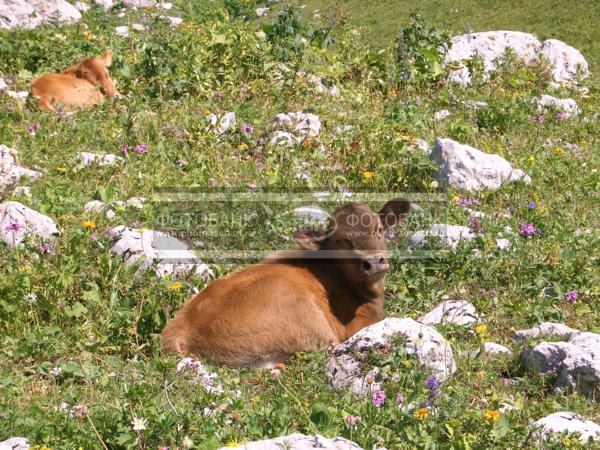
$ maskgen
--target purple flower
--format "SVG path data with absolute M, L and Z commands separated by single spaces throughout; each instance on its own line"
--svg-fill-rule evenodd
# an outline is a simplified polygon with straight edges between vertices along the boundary
M 211 177 L 208 181 L 208 185 L 211 187 L 215 187 L 217 184 L 217 183 L 216 179 L 212 178 Z
M 179 158 L 177 161 L 177 163 L 180 168 L 184 167 L 187 163 L 183 159 Z
M 533 115 L 531 118 L 532 121 L 536 123 L 543 123 L 545 120 L 545 116 L 541 114 L 539 115 Z
M 254 130 L 253 126 L 252 125 L 248 123 L 244 123 L 241 127 L 241 132 L 244 134 L 249 134 L 249 135 L 253 134 Z
M 263 162 L 259 161 L 257 161 L 256 164 L 256 168 L 259 169 L 263 169 L 265 168 L 265 164 Z
M 95 242 L 98 240 L 98 235 L 96 234 L 92 234 L 91 236 L 90 234 L 90 239 Z
M 143 154 L 148 152 L 148 145 L 146 144 L 137 144 L 134 150 L 135 152 L 139 154 Z
M 497 292 L 498 291 L 492 290 L 488 292 L 488 295 L 493 298 L 497 297 Z
M 469 221 L 469 227 L 471 232 L 475 234 L 483 233 L 485 230 L 481 224 L 481 222 L 478 218 L 472 217 Z
M 20 223 L 16 221 L 10 223 L 5 227 L 5 231 L 11 233 L 17 233 L 24 229 L 24 226 Z
M 123 145 L 120 145 L 120 150 L 126 155 L 128 154 L 129 150 L 129 146 L 125 144 L 121 144 Z
M 535 209 L 537 206 L 536 202 L 532 201 L 531 200 L 528 204 L 529 209 Z
M 573 304 L 577 303 L 578 297 L 577 291 L 569 291 L 564 294 L 564 299 L 570 303 Z
M 527 238 L 531 238 L 535 235 L 539 235 L 540 234 L 540 230 L 533 225 L 534 224 L 525 223 L 520 226 L 519 232 L 523 237 Z
M 569 118 L 570 116 L 567 112 L 561 111 L 562 112 L 557 112 L 555 116 L 556 121 L 563 121 Z
M 386 392 L 383 390 L 377 390 L 379 391 L 374 391 L 372 394 L 372 403 L 375 408 L 380 408 L 384 403 L 386 399 Z
M 480 205 L 480 201 L 475 198 L 464 197 L 466 198 L 461 198 L 456 201 L 458 202 L 456 202 L 458 206 L 469 206 Z
M 39 250 L 42 255 L 45 254 L 53 254 L 53 248 L 47 245 L 43 244 L 39 247 Z
M 34 136 L 39 129 L 41 128 L 40 124 L 36 123 L 37 124 L 31 124 L 26 127 L 27 131 L 30 135 Z
M 440 382 L 436 377 L 435 375 L 430 375 L 427 380 L 427 389 L 429 390 L 429 394 L 430 398 L 436 397 L 437 396 L 439 392 Z
M 384 238 L 390 241 L 394 240 L 396 237 L 396 233 L 394 229 L 395 228 L 389 227 L 384 229 L 383 234 Z

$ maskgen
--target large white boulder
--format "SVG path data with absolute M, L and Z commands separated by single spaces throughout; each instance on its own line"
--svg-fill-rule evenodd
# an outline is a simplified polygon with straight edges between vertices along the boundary
M 566 341 L 541 342 L 533 348 L 529 347 L 522 351 L 521 358 L 529 370 L 545 374 L 558 374 L 555 384 L 556 388 L 561 389 L 576 390 L 585 395 L 593 396 L 600 392 L 600 334 L 579 331 L 566 328 L 554 327 L 553 336 L 568 336 Z M 530 334 L 530 336 L 539 338 L 540 334 Z
M 167 275 L 177 276 L 190 273 L 206 277 L 212 275 L 212 270 L 199 259 L 197 255 L 188 248 L 187 244 L 163 232 L 146 229 L 133 229 L 121 225 L 111 229 L 108 233 L 116 239 L 110 249 L 113 254 L 121 255 L 126 265 L 137 263 L 141 271 L 153 267 L 157 275 L 163 277 Z
M 422 323 L 431 325 L 444 323 L 446 324 L 467 325 L 477 323 L 479 320 L 479 316 L 474 305 L 464 300 L 448 300 L 439 304 L 433 309 L 418 320 Z
M 55 18 L 62 22 L 68 22 L 80 20 L 82 16 L 78 9 L 73 5 L 65 0 L 0 0 L 0 28 L 10 29 L 18 27 L 25 28 L 34 28 Z
M 434 240 L 442 246 L 453 249 L 457 248 L 460 242 L 473 240 L 475 236 L 468 227 L 456 225 L 442 224 L 433 224 L 429 230 L 420 230 L 411 235 L 409 238 L 407 246 L 408 250 L 414 250 L 425 246 L 430 240 Z
M 35 211 L 18 202 L 13 201 L 10 201 L 0 204 L 0 240 L 6 244 L 15 247 L 29 237 L 39 238 L 43 241 L 53 241 L 55 236 L 59 234 L 56 224 L 50 217 Z
M 446 379 L 456 371 L 456 366 L 451 346 L 438 331 L 431 327 L 418 322 L 410 318 L 388 318 L 361 330 L 343 343 L 336 346 L 333 350 L 327 365 L 327 374 L 333 387 L 338 390 L 348 390 L 354 394 L 363 395 L 380 387 L 376 379 L 379 373 L 379 367 L 364 368 L 364 361 L 372 350 L 382 350 L 389 349 L 393 344 L 394 338 L 401 338 L 403 347 L 408 354 L 415 356 L 419 364 L 432 371 L 441 379 Z
M 19 437 L 14 437 L 0 442 L 0 450 L 26 450 L 30 449 L 27 438 Z
M 477 191 L 483 189 L 499 189 L 503 184 L 521 180 L 527 184 L 531 184 L 531 178 L 521 170 L 513 168 L 509 162 L 497 154 L 488 154 L 468 145 L 462 144 L 448 138 L 437 138 L 434 149 L 429 157 L 439 165 L 437 180 L 444 184 L 464 191 Z
M 328 438 L 318 435 L 307 435 L 295 433 L 290 435 L 276 438 L 245 443 L 232 448 L 243 450 L 310 450 L 314 449 L 329 450 L 364 450 L 353 442 L 341 437 L 333 438 Z M 218 450 L 226 450 L 233 447 L 223 447 Z
M 574 434 L 578 436 L 579 440 L 583 443 L 588 443 L 590 439 L 593 441 L 600 442 L 600 425 L 585 419 L 572 412 L 563 411 L 554 413 L 536 421 L 531 425 L 535 429 L 539 429 L 539 434 L 542 437 L 551 437 L 552 434 L 565 432 L 569 434 Z
M 536 61 L 542 56 L 551 64 L 553 77 L 556 82 L 562 83 L 576 81 L 578 67 L 584 76 L 589 74 L 587 61 L 579 51 L 561 41 L 552 39 L 542 42 L 534 34 L 512 31 L 490 31 L 486 32 L 472 33 L 456 36 L 451 39 L 452 45 L 445 56 L 445 63 L 459 63 L 459 69 L 452 71 L 450 77 L 451 81 L 465 85 L 470 85 L 471 79 L 468 68 L 460 62 L 477 56 L 481 58 L 486 72 L 491 72 L 496 68 L 498 59 L 502 57 L 508 48 L 512 49 L 518 58 L 528 62 Z

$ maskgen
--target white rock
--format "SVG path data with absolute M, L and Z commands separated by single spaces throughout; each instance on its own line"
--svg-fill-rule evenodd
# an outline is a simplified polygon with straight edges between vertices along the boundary
M 289 148 L 293 147 L 299 143 L 299 139 L 295 137 L 292 133 L 284 131 L 277 130 L 272 133 L 270 138 L 270 142 L 272 145 L 276 145 Z
M 6 94 L 10 97 L 15 99 L 20 100 L 26 99 L 29 95 L 29 91 L 21 91 L 5 90 Z
M 31 197 L 31 190 L 29 187 L 23 186 L 20 186 L 16 187 L 13 193 L 15 195 L 23 195 L 27 197 Z
M 143 209 L 144 208 L 144 204 L 146 200 L 145 197 L 131 197 L 125 202 L 125 206 L 132 207 L 139 209 Z
M 173 4 L 168 2 L 166 3 L 160 1 L 158 5 L 157 6 L 158 9 L 169 10 L 171 10 L 173 6 Z
M 176 27 L 182 24 L 183 23 L 183 19 L 180 17 L 170 16 L 166 16 L 162 15 L 164 16 L 160 16 L 161 19 L 167 20 L 172 27 Z
M 578 71 L 580 71 L 583 78 L 589 75 L 588 63 L 579 50 L 559 40 L 553 39 L 548 39 L 542 43 L 541 53 L 552 65 L 552 71 L 554 80 L 559 83 L 569 82 L 576 80 Z
M 579 332 L 578 330 L 571 328 L 566 325 L 561 323 L 543 322 L 539 326 L 529 329 L 516 331 L 513 336 L 513 341 L 520 342 L 530 339 L 536 339 L 546 337 L 564 337 L 569 338 L 573 335 Z
M 122 26 L 117 26 L 115 29 L 116 34 L 121 37 L 129 37 L 129 30 L 128 26 L 124 25 Z
M 600 443 L 600 425 L 585 419 L 572 412 L 567 412 L 563 411 L 551 414 L 533 423 L 532 428 L 541 430 L 539 432 L 542 437 L 550 437 L 551 434 L 566 432 L 570 434 L 576 434 L 582 443 L 587 443 L 590 439 Z
M 486 188 L 493 189 L 498 189 L 505 183 L 521 180 L 527 184 L 531 184 L 531 178 L 520 169 L 514 169 L 510 163 L 497 154 L 487 154 L 472 147 L 447 138 L 438 138 L 430 158 L 438 164 L 439 168 L 437 179 L 442 183 L 461 190 L 474 191 Z
M 215 381 L 217 377 L 217 374 L 210 372 L 204 368 L 200 361 L 187 357 L 182 359 L 177 363 L 176 370 L 177 375 L 183 372 L 191 371 L 194 372 L 196 376 L 194 381 L 202 385 L 204 389 L 211 393 L 219 394 L 223 393 L 224 389 L 220 384 L 216 384 Z
M 137 23 L 133 23 L 132 25 L 132 29 L 135 31 L 143 31 L 145 30 L 145 26 L 143 24 Z
M 112 9 L 113 5 L 113 0 L 93 0 L 93 3 L 98 4 L 96 5 L 102 6 L 105 10 L 109 10 Z
M 98 200 L 94 200 L 89 202 L 84 205 L 84 211 L 90 213 L 94 214 L 98 214 L 102 212 L 104 209 L 106 205 L 104 202 Z
M 475 236 L 469 228 L 457 225 L 439 224 L 433 224 L 429 230 L 421 230 L 414 233 L 409 239 L 407 248 L 410 250 L 417 249 L 426 245 L 430 237 L 436 238 L 442 246 L 456 249 L 461 241 L 469 241 L 475 238 Z
M 480 352 L 482 350 L 484 354 L 495 355 L 500 355 L 504 354 L 508 355 L 512 355 L 512 351 L 508 348 L 502 345 L 496 343 L 490 342 L 485 342 L 482 349 L 478 349 L 474 353 L 473 351 L 473 356 L 477 356 Z
M 432 310 L 420 318 L 419 321 L 426 324 L 432 324 L 449 323 L 459 325 L 467 325 L 477 323 L 479 320 L 479 316 L 473 304 L 463 300 L 448 300 L 439 304 Z
M 15 247 L 27 238 L 32 237 L 38 238 L 44 241 L 53 241 L 55 236 L 59 234 L 56 224 L 50 217 L 35 211 L 18 202 L 13 201 L 9 201 L 4 203 L 0 204 L 0 240 L 10 246 Z
M 88 166 L 96 164 L 99 166 L 112 166 L 117 164 L 121 164 L 125 162 L 124 158 L 117 156 L 113 154 L 98 154 L 86 152 L 81 152 L 77 154 L 78 160 L 82 166 Z
M 271 9 L 267 7 L 263 7 L 261 8 L 257 8 L 256 11 L 256 17 L 260 18 L 261 17 L 265 16 L 270 10 Z
M 511 31 L 491 31 L 489 32 L 473 33 L 456 36 L 451 39 L 452 45 L 445 57 L 445 63 L 456 63 L 478 56 L 483 60 L 485 71 L 490 72 L 496 68 L 498 59 L 503 56 L 507 48 L 512 49 L 517 57 L 527 62 L 532 62 L 538 60 L 540 54 L 549 61 L 552 66 L 552 72 L 555 81 L 560 83 L 576 81 L 575 73 L 578 66 L 582 67 L 584 76 L 588 74 L 587 63 L 579 51 L 561 41 L 551 40 L 540 42 L 536 36 L 526 33 Z M 450 81 L 466 85 L 471 84 L 470 73 L 465 65 L 461 64 L 459 69 L 452 72 L 450 76 Z
M 0 78 L 0 92 L 5 90 L 9 87 L 8 86 L 3 78 Z
M 415 147 L 425 153 L 428 154 L 430 153 L 430 147 L 427 141 L 426 141 L 422 139 L 416 139 L 415 142 Z
M 172 275 L 176 276 L 190 273 L 206 277 L 213 275 L 212 270 L 198 258 L 196 254 L 191 251 L 185 243 L 163 232 L 145 229 L 132 229 L 121 225 L 111 229 L 108 233 L 116 239 L 110 249 L 113 254 L 121 255 L 126 266 L 136 263 L 140 265 L 138 269 L 143 270 L 152 267 L 158 276 Z
M 384 349 L 390 347 L 393 337 L 402 337 L 404 341 L 403 346 L 407 353 L 415 356 L 420 364 L 435 372 L 440 379 L 446 379 L 456 371 L 456 365 L 450 344 L 433 328 L 409 318 L 388 318 L 361 330 L 343 343 L 336 346 L 333 350 L 327 365 L 327 374 L 333 387 L 338 390 L 347 389 L 356 394 L 361 395 L 379 387 L 375 379 L 379 372 L 379 368 L 373 368 L 369 371 L 364 371 L 362 365 L 371 350 Z M 369 374 L 374 379 L 369 381 Z M 367 372 L 367 376 L 362 374 Z
M 512 250 L 513 246 L 512 242 L 508 239 L 504 238 L 500 238 L 496 239 L 496 245 L 499 250 L 508 251 Z
M 81 14 L 76 7 L 65 0 L 0 0 L 0 28 L 10 29 L 15 27 L 32 28 L 56 18 L 61 22 L 66 22 L 77 21 L 81 19 Z
M 295 112 L 284 114 L 282 113 L 276 115 L 274 122 L 275 128 L 279 131 L 289 132 L 300 142 L 309 137 L 315 137 L 319 135 L 321 131 L 321 123 L 319 117 L 313 113 Z M 272 143 L 274 140 L 275 134 L 274 132 L 271 138 Z
M 434 115 L 434 120 L 439 121 L 443 120 L 451 116 L 451 114 L 449 110 L 444 109 L 444 110 L 437 111 Z
M 79 11 L 84 12 L 88 11 L 90 9 L 90 5 L 87 3 L 82 2 L 78 1 L 79 2 L 75 2 L 74 5 Z
M 311 205 L 309 206 L 302 206 L 294 209 L 294 212 L 298 218 L 311 222 L 327 223 L 330 216 L 327 212 L 317 206 Z
M 592 396 L 600 392 L 600 334 L 585 332 L 578 332 L 571 335 L 567 342 L 542 342 L 533 348 L 528 348 L 524 350 L 521 356 L 524 363 L 530 370 L 543 373 L 555 373 L 559 375 L 555 384 L 555 388 L 562 389 L 576 390 L 585 395 Z
M 565 99 L 561 99 L 548 95 L 542 95 L 539 101 L 540 108 L 547 108 L 551 107 L 563 112 L 567 113 L 568 117 L 575 115 L 579 115 L 581 111 L 580 110 L 575 100 L 569 98 Z
M 488 106 L 487 102 L 481 101 L 467 100 L 462 102 L 463 105 L 468 108 L 471 109 L 477 110 L 487 108 Z
M 318 435 L 312 435 L 308 436 L 300 433 L 295 433 L 290 435 L 276 438 L 245 443 L 232 448 L 243 450 L 309 450 L 313 449 L 330 450 L 364 450 L 353 442 L 341 437 L 333 438 L 328 438 Z M 226 450 L 232 447 L 223 447 L 218 450 Z
M 30 449 L 27 438 L 19 437 L 14 437 L 0 442 L 0 450 L 26 450 Z
M 122 2 L 124 7 L 131 8 L 142 8 L 153 7 L 157 4 L 156 0 L 123 0 Z

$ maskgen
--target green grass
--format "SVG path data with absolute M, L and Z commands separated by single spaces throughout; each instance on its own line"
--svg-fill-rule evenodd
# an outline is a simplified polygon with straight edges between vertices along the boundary
M 567 2 L 560 0 L 511 0 L 507 1 L 495 0 L 387 0 L 366 2 L 358 0 L 309 0 L 301 3 L 306 5 L 304 14 L 309 18 L 316 9 L 322 14 L 337 9 L 345 15 L 351 25 L 359 28 L 366 27 L 365 41 L 379 47 L 390 45 L 401 29 L 410 23 L 409 13 L 420 12 L 428 23 L 452 34 L 461 34 L 467 30 L 480 31 L 503 30 L 522 31 L 536 34 L 540 39 L 559 39 L 581 50 L 591 66 L 591 70 L 597 75 L 600 70 L 600 29 L 597 24 L 600 23 L 600 4 L 594 0 L 584 0 L 576 2 Z
M 459 327 L 439 327 L 454 349 L 459 371 L 442 387 L 429 419 L 415 419 L 414 406 L 427 401 L 426 372 L 398 348 L 388 358 L 388 373 L 401 381 L 383 383 L 389 397 L 383 408 L 331 389 L 325 374 L 327 351 L 294 355 L 278 380 L 268 372 L 211 367 L 226 391 L 221 395 L 207 392 L 187 375 L 175 375 L 176 356 L 161 356 L 159 335 L 169 318 L 205 280 L 199 278 L 159 279 L 152 272 L 137 274 L 109 252 L 111 227 L 138 221 L 142 227 L 159 228 L 166 207 L 152 198 L 161 188 L 206 189 L 214 182 L 221 190 L 246 192 L 251 183 L 260 191 L 333 190 L 346 186 L 356 192 L 399 192 L 443 195 L 447 199 L 448 223 L 467 225 L 468 216 L 454 198 L 463 194 L 442 188 L 434 180 L 435 168 L 423 153 L 409 149 L 415 138 L 451 137 L 491 153 L 499 153 L 532 176 L 533 185 L 515 184 L 474 194 L 487 216 L 482 222 L 485 231 L 476 240 L 432 259 L 395 260 L 386 283 L 386 315 L 417 318 L 445 298 L 463 298 L 474 303 L 488 327 L 485 339 L 511 346 L 512 331 L 547 321 L 560 321 L 577 328 L 600 333 L 599 205 L 600 177 L 599 85 L 594 77 L 584 83 L 590 92 L 550 88 L 544 68 L 510 63 L 488 82 L 466 89 L 427 78 L 403 83 L 396 78 L 398 68 L 389 49 L 374 53 L 346 27 L 335 28 L 335 50 L 293 46 L 294 40 L 277 39 L 274 47 L 254 34 L 256 25 L 227 18 L 221 2 L 177 2 L 172 14 L 182 14 L 186 24 L 175 31 L 151 18 L 152 11 L 128 12 L 123 19 L 94 7 L 80 24 L 56 29 L 51 26 L 31 31 L 0 32 L 0 74 L 18 89 L 26 89 L 31 77 L 60 68 L 110 47 L 115 51 L 111 73 L 123 98 L 64 119 L 0 94 L 0 143 L 19 149 L 22 164 L 45 171 L 41 181 L 28 181 L 32 195 L 12 198 L 56 219 L 61 232 L 52 254 L 42 254 L 36 241 L 16 249 L 0 248 L 0 439 L 22 434 L 33 444 L 58 449 L 183 448 L 190 439 L 199 450 L 296 432 L 346 436 L 369 450 L 381 445 L 389 449 L 579 448 L 575 440 L 564 437 L 543 447 L 529 438 L 528 423 L 554 411 L 571 410 L 599 423 L 598 399 L 553 391 L 552 380 L 525 372 L 518 358 L 472 358 L 468 355 L 482 343 L 474 333 Z M 266 145 L 276 113 L 299 110 L 315 112 L 324 124 L 321 135 L 291 150 Z M 302 79 L 288 79 L 282 88 L 275 71 L 283 50 L 287 65 L 330 78 L 341 90 L 340 99 L 321 95 Z M 541 124 L 531 119 L 539 113 L 530 98 L 546 93 L 577 99 L 583 116 L 560 122 L 552 110 Z M 129 153 L 124 165 L 113 168 L 81 168 L 76 161 L 79 151 L 121 154 L 120 145 L 149 144 L 148 154 Z M 125 200 L 133 195 L 150 198 L 144 210 L 122 209 L 113 220 L 83 212 L 83 205 L 92 199 Z M 254 223 L 251 241 L 233 240 L 228 244 L 270 247 L 275 229 L 280 237 L 291 233 L 296 223 L 283 213 L 277 221 Z M 206 113 L 237 112 L 238 124 L 251 123 L 255 131 L 251 138 L 237 131 L 218 137 L 207 124 Z M 565 13 L 564 32 L 551 35 L 593 50 L 583 33 L 599 33 L 585 25 L 595 17 Z M 517 231 L 522 223 L 533 223 L 542 233 L 530 240 L 513 233 L 514 252 L 498 252 L 494 240 L 508 225 Z M 514 30 L 530 16 L 541 36 L 558 22 L 531 5 L 528 15 L 514 8 Z M 153 29 L 122 40 L 114 35 L 114 26 L 141 21 Z M 442 28 L 454 22 L 439 7 L 423 13 Z M 485 420 L 485 411 L 496 411 L 505 402 L 516 408 L 493 424 Z M 235 264 L 211 263 L 217 277 L 247 265 L 241 260 Z M 378 27 L 391 34 L 378 45 L 386 47 L 401 25 L 390 26 L 391 12 Z M 490 108 L 477 112 L 461 106 L 464 100 L 486 100 Z M 457 9 L 457 31 L 479 17 Z M 135 416 L 148 419 L 147 429 L 136 435 L 130 423 Z M 350 414 L 363 417 L 358 429 L 349 429 L 343 419 Z M 571 306 L 561 294 L 577 289 L 579 302 Z M 443 107 L 453 115 L 440 123 L 431 117 Z M 73 405 L 85 405 L 88 414 L 70 417 Z M 548 285 L 556 287 L 554 295 L 542 297 L 539 292 Z M 34 137 L 27 132 L 28 124 L 42 125 Z M 336 126 L 353 125 L 352 131 L 338 135 Z M 397 394 L 408 400 L 403 408 L 394 404 Z M 228 1 L 243 10 L 257 5 Z M 84 220 L 94 220 L 94 230 L 83 227 Z M 60 378 L 50 374 L 54 367 L 63 369 Z M 278 212 L 289 212 L 291 205 L 278 205 Z M 38 298 L 32 305 L 25 300 L 32 293 Z M 417 221 L 409 223 L 409 231 L 420 227 Z M 511 214 L 496 220 L 494 213 Z M 485 257 L 473 257 L 477 248 Z M 177 280 L 184 289 L 172 289 Z

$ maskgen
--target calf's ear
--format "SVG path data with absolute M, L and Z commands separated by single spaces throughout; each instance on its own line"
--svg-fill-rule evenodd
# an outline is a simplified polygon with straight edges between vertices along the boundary
M 410 211 L 410 202 L 404 198 L 397 198 L 389 201 L 382 207 L 379 213 L 382 224 L 386 228 L 391 228 L 404 220 Z
M 326 232 L 320 230 L 306 229 L 302 229 L 298 230 L 294 233 L 294 238 L 301 248 L 306 250 L 315 251 L 320 249 L 320 244 Z
M 112 63 L 112 51 L 111 49 L 107 49 L 101 57 L 100 57 L 105 67 L 110 67 Z

